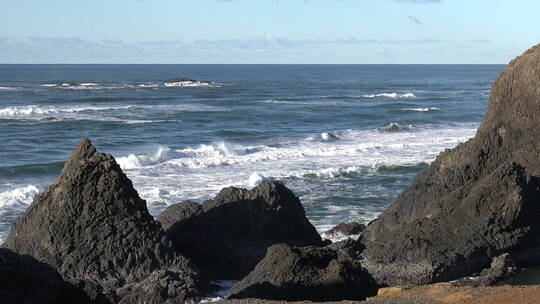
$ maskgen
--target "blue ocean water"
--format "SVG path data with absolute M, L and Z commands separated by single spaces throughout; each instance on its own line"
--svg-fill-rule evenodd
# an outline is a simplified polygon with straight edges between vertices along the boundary
M 148 205 L 152 214 L 157 215 L 168 205 L 189 199 L 199 201 L 213 197 L 221 188 L 232 185 L 249 188 L 266 179 L 283 180 L 302 200 L 308 217 L 320 232 L 340 222 L 355 220 L 367 223 L 378 215 L 438 153 L 473 136 L 487 105 L 491 83 L 504 66 L 500 65 L 0 65 L 0 241 L 6 236 L 11 222 L 25 210 L 35 195 L 58 175 L 69 153 L 85 135 L 101 150 L 113 154 Z M 207 82 L 187 82 L 165 83 L 168 78 L 186 77 Z

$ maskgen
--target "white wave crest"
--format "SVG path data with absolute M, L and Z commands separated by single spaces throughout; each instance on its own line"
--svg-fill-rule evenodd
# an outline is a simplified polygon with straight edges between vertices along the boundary
M 256 172 L 255 172 L 251 174 L 248 179 L 247 184 L 248 187 L 253 188 L 265 181 L 270 181 L 274 180 L 273 178 L 264 176 L 263 175 Z
M 401 110 L 405 111 L 409 111 L 424 112 L 436 111 L 440 111 L 440 108 L 434 107 L 429 107 L 424 108 L 405 108 Z
M 155 170 L 180 171 L 201 169 L 227 171 L 237 168 L 246 175 L 243 184 L 250 185 L 261 176 L 271 176 L 276 178 L 314 174 L 318 176 L 331 178 L 341 175 L 355 172 L 363 166 L 386 165 L 404 165 L 430 161 L 435 154 L 447 147 L 452 147 L 474 135 L 475 126 L 462 128 L 437 129 L 407 128 L 401 129 L 397 123 L 391 123 L 388 128 L 402 131 L 381 133 L 380 130 L 349 130 L 341 131 L 340 140 L 331 142 L 308 140 L 289 141 L 279 145 L 244 146 L 236 144 L 221 142 L 190 148 L 172 150 L 161 148 L 156 152 L 149 154 L 134 155 L 118 158 L 123 169 L 131 169 L 155 167 Z M 329 163 L 336 164 L 331 167 L 323 166 Z M 157 164 L 164 165 L 156 167 Z
M 340 139 L 336 132 L 323 132 L 319 134 L 316 134 L 318 135 L 308 137 L 307 139 L 309 140 L 328 141 L 326 142 L 338 140 Z
M 131 154 L 126 157 L 120 157 L 116 158 L 117 163 L 119 164 L 122 169 L 131 169 L 138 168 L 146 166 L 149 166 L 161 163 L 169 159 L 171 151 L 168 147 L 160 147 L 155 153 L 148 155 L 139 155 Z
M 139 84 L 138 86 L 142 88 L 154 88 L 159 87 L 159 84 L 153 84 L 150 83 L 146 84 Z
M 276 139 L 269 144 L 247 145 L 219 142 L 179 149 L 166 149 L 166 153 L 155 150 L 151 153 L 117 158 L 119 163 L 134 183 L 142 198 L 146 199 L 152 214 L 158 214 L 164 206 L 188 199 L 202 201 L 211 198 L 224 187 L 233 185 L 245 188 L 251 188 L 269 177 L 278 180 L 287 180 L 301 189 L 309 189 L 320 182 L 313 179 L 329 180 L 323 183 L 340 183 L 342 179 L 375 178 L 381 174 L 379 169 L 383 167 L 401 167 L 416 166 L 420 163 L 430 163 L 439 152 L 465 141 L 474 135 L 478 124 L 461 124 L 442 128 L 435 126 L 418 126 L 414 128 L 403 127 L 400 132 L 382 132 L 378 129 L 368 130 L 344 130 L 334 131 L 341 139 L 332 141 L 316 140 L 307 138 L 295 139 L 288 138 Z M 379 201 L 369 205 L 355 205 L 344 201 L 343 203 L 327 205 L 347 206 L 347 210 L 335 211 L 335 218 L 314 219 L 314 224 L 320 233 L 324 232 L 323 225 L 335 225 L 343 216 L 366 223 L 373 219 L 382 209 Z M 387 196 L 389 189 L 368 189 L 361 190 L 363 198 Z M 305 194 L 299 193 L 306 203 L 314 202 L 318 198 L 309 196 L 319 190 Z
M 416 96 L 412 93 L 407 93 L 401 94 L 394 92 L 392 93 L 384 93 L 372 94 L 362 95 L 362 97 L 367 98 L 381 98 L 400 99 L 409 99 L 416 98 Z
M 387 126 L 381 129 L 381 131 L 390 132 L 398 132 L 402 129 L 399 123 L 395 122 L 392 122 Z
M 212 82 L 206 81 L 185 80 L 184 81 L 166 82 L 163 84 L 167 87 L 218 87 L 221 85 Z
M 333 167 L 316 170 L 310 173 L 320 178 L 328 178 L 326 179 L 336 178 L 345 175 L 359 172 L 362 168 L 363 167 L 356 166 L 353 166 L 349 167 L 343 167 L 345 168 Z
M 4 212 L 9 211 L 10 208 L 15 208 L 19 210 L 23 210 L 29 205 L 30 205 L 34 197 L 40 190 L 34 185 L 27 185 L 27 186 L 15 188 L 0 193 L 0 212 Z
M 0 91 L 18 91 L 22 89 L 23 88 L 17 87 L 10 87 L 0 86 Z
M 176 105 L 128 105 L 106 106 L 83 105 L 73 106 L 57 106 L 35 105 L 15 106 L 0 108 L 0 118 L 20 120 L 64 119 L 77 120 L 77 119 L 86 120 L 125 121 L 131 123 L 139 123 L 154 122 L 149 120 L 139 119 L 123 119 L 116 117 L 106 117 L 101 114 L 97 116 L 97 112 L 116 111 L 128 110 L 135 111 L 140 111 L 142 116 L 147 116 L 139 110 L 150 111 L 177 111 L 196 112 L 219 111 L 227 111 L 227 109 L 218 107 L 193 104 L 180 104 Z

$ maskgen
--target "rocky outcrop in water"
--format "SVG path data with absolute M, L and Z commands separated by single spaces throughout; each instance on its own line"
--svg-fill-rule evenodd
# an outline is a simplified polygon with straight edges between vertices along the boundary
M 346 238 L 350 236 L 357 235 L 363 232 L 365 225 L 357 222 L 350 222 L 348 223 L 341 223 L 337 225 L 329 230 L 323 233 L 323 237 L 334 239 Z
M 305 216 L 304 210 L 298 198 L 280 182 L 264 182 L 250 191 L 233 187 L 225 188 L 213 199 L 200 204 L 189 202 L 185 202 L 168 207 L 158 218 L 166 230 L 168 235 L 178 247 L 211 275 L 221 279 L 240 279 L 252 270 L 255 266 L 265 255 L 267 248 L 275 244 L 283 243 L 295 246 L 321 246 L 323 243 L 318 233 Z
M 83 291 L 72 284 L 64 281 L 59 273 L 49 265 L 40 262 L 30 256 L 23 256 L 4 248 L 0 248 L 0 302 L 4 304 L 52 304 L 89 303 L 90 300 Z
M 84 139 L 72 153 L 59 176 L 53 183 L 37 196 L 21 218 L 14 223 L 10 233 L 3 246 L 21 254 L 31 255 L 41 262 L 51 265 L 67 280 L 76 281 L 94 298 L 105 295 L 109 302 L 117 302 L 122 296 L 139 297 L 133 295 L 137 290 L 138 283 L 143 285 L 148 295 L 164 301 L 173 295 L 174 300 L 182 301 L 200 295 L 200 283 L 197 274 L 189 260 L 180 255 L 161 227 L 148 212 L 146 202 L 139 197 L 131 182 L 122 171 L 111 155 L 97 152 L 88 139 Z M 160 280 L 151 280 L 156 271 L 165 271 L 159 274 Z
M 484 269 L 489 269 L 497 257 L 507 253 L 509 259 L 518 266 L 540 265 L 540 224 L 537 219 L 540 213 L 540 46 L 535 46 L 511 62 L 495 81 L 487 112 L 475 137 L 453 149 L 442 152 L 431 165 L 414 179 L 411 186 L 377 219 L 366 228 L 361 241 L 365 245 L 363 265 L 380 283 L 389 285 L 404 284 L 422 284 L 451 280 L 480 273 Z
M 336 246 L 318 247 L 293 247 L 283 244 L 275 245 L 269 248 L 265 258 L 240 282 L 236 284 L 230 292 L 229 299 L 253 298 L 263 299 L 295 301 L 308 300 L 317 301 L 362 300 L 369 296 L 376 295 L 377 286 L 368 273 L 360 267 L 360 263 L 349 254 L 353 251 L 359 252 L 358 244 L 354 242 L 345 242 Z

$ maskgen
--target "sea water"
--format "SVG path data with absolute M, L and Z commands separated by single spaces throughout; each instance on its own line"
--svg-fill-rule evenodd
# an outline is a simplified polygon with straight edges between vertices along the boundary
M 86 136 L 103 152 L 111 153 L 131 180 L 154 216 L 170 205 L 185 200 L 202 201 L 213 197 L 222 187 L 233 186 L 251 188 L 265 180 L 281 180 L 300 197 L 309 219 L 320 233 L 341 222 L 358 221 L 366 224 L 382 212 L 439 153 L 473 137 L 487 106 L 491 83 L 504 66 L 498 65 L 0 65 L 0 242 L 6 237 L 11 224 L 31 203 L 35 195 L 54 180 L 71 150 Z M 192 82 L 166 83 L 167 78 L 191 77 Z

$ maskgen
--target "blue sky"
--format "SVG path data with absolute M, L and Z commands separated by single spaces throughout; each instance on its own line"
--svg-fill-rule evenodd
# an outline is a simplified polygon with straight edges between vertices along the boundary
M 540 41 L 540 1 L 535 0 L 259 0 L 3 0 L 0 9 L 0 63 L 353 63 L 506 63 L 524 50 Z

